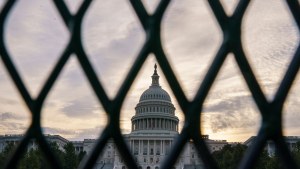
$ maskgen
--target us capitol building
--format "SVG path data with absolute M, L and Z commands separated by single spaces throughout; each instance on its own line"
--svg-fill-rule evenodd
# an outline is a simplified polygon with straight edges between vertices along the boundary
M 124 137 L 140 169 L 159 169 L 161 163 L 165 157 L 169 155 L 170 151 L 175 139 L 179 135 L 178 128 L 179 120 L 175 113 L 175 108 L 172 103 L 170 95 L 159 85 L 159 76 L 157 72 L 157 67 L 155 64 L 154 68 L 154 72 L 152 76 L 152 82 L 149 88 L 143 92 L 135 109 L 135 114 L 131 119 L 132 126 L 131 127 L 131 133 L 124 135 Z M 97 169 L 127 169 L 127 168 L 115 145 L 113 140 L 109 140 L 98 160 L 94 168 Z M 173 169 L 200 169 L 204 168 L 192 141 L 191 141 L 186 144 L 184 149 L 178 158 L 176 163 Z M 75 141 L 73 142 L 76 152 L 85 151 L 88 155 L 92 150 L 97 140 L 93 139 L 84 139 L 84 141 Z M 201 136 L 205 139 L 208 146 L 211 151 L 220 150 L 224 145 L 228 144 L 226 140 L 210 140 L 207 135 Z M 16 136 L 10 135 L 4 136 L 0 136 L 0 151 L 4 149 L 4 144 L 8 141 L 18 140 Z M 67 143 L 69 141 L 57 135 L 49 135 L 50 141 L 54 141 L 59 142 L 60 147 Z M 22 138 L 19 135 L 19 141 Z
M 135 109 L 135 114 L 131 119 L 132 126 L 131 127 L 131 133 L 124 135 L 124 137 L 140 169 L 159 169 L 161 163 L 165 157 L 169 155 L 171 148 L 174 143 L 175 139 L 179 135 L 178 128 L 179 120 L 175 113 L 175 108 L 172 103 L 170 95 L 159 85 L 159 76 L 157 72 L 157 67 L 155 64 L 154 68 L 154 72 L 152 76 L 152 82 L 149 88 L 143 92 Z M 113 140 L 110 140 L 105 147 L 103 152 L 99 158 L 95 168 L 99 169 L 101 168 L 106 169 L 125 169 L 127 168 L 122 158 L 118 152 Z M 191 141 L 187 143 L 183 151 L 177 160 L 174 169 L 204 168 L 195 148 Z M 91 152 L 96 140 L 85 139 L 83 142 L 74 142 L 77 151 L 86 151 L 88 155 Z M 212 140 L 208 139 L 208 134 L 203 136 L 212 152 L 213 151 L 221 149 L 228 142 L 224 140 Z

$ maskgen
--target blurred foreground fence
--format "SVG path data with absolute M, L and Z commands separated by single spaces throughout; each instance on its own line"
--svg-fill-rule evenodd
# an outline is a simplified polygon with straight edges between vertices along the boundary
M 299 70 L 300 58 L 300 51 L 298 46 L 278 90 L 272 102 L 267 100 L 259 85 L 242 48 L 241 33 L 241 25 L 245 11 L 249 5 L 250 0 L 240 0 L 235 10 L 231 16 L 227 16 L 219 0 L 208 0 L 208 3 L 219 24 L 223 33 L 223 41 L 193 100 L 189 102 L 176 77 L 164 52 L 160 35 L 160 28 L 163 15 L 171 0 L 161 0 L 154 13 L 151 15 L 147 12 L 141 0 L 129 0 L 146 34 L 146 39 L 127 76 L 122 85 L 119 89 L 115 98 L 109 99 L 103 87 L 101 82 L 98 78 L 82 45 L 81 28 L 83 18 L 93 1 L 91 0 L 84 0 L 77 13 L 72 14 L 63 0 L 52 0 L 56 7 L 71 35 L 71 37 L 67 45 L 46 81 L 40 92 L 36 98 L 32 98 L 27 89 L 8 52 L 5 44 L 4 35 L 5 23 L 17 0 L 8 0 L 4 5 L 1 11 L 0 18 L 0 50 L 1 58 L 12 79 L 26 104 L 31 112 L 32 116 L 32 121 L 22 141 L 8 162 L 5 168 L 10 169 L 15 168 L 31 139 L 36 139 L 52 168 L 62 169 L 61 165 L 51 151 L 43 134 L 41 128 L 41 112 L 44 102 L 57 78 L 66 64 L 70 57 L 76 57 L 79 61 L 82 68 L 98 100 L 102 105 L 106 112 L 109 122 L 100 136 L 96 146 L 87 160 L 83 161 L 79 168 L 87 169 L 92 168 L 106 143 L 111 137 L 114 141 L 128 168 L 133 169 L 138 169 L 134 159 L 126 145 L 120 130 L 120 110 L 126 96 L 131 86 L 147 57 L 152 53 L 156 58 L 171 88 L 185 116 L 185 121 L 183 129 L 176 141 L 170 155 L 166 158 L 161 167 L 162 169 L 172 168 L 176 161 L 185 144 L 188 140 L 192 139 L 204 164 L 207 169 L 217 169 L 218 167 L 201 136 L 200 128 L 201 124 L 200 116 L 203 103 L 224 61 L 229 53 L 233 54 L 239 68 L 257 106 L 260 112 L 262 119 L 262 123 L 255 142 L 248 150 L 239 165 L 239 169 L 250 169 L 254 167 L 259 155 L 262 151 L 267 140 L 273 140 L 285 167 L 293 169 L 297 167 L 295 162 L 292 158 L 288 148 L 285 143 L 282 133 L 282 109 L 292 84 Z M 299 30 L 300 26 L 300 13 L 299 2 L 296 0 L 286 0 L 289 11 L 292 15 Z

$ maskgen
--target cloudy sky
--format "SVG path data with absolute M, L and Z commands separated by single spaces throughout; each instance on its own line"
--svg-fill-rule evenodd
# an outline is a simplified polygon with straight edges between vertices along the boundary
M 70 36 L 61 19 L 52 1 L 27 0 L 18 2 L 7 20 L 5 35 L 7 47 L 28 89 L 33 97 L 37 95 L 45 80 L 68 42 Z M 82 36 L 85 49 L 106 91 L 111 98 L 115 95 L 140 49 L 145 40 L 145 36 L 140 24 L 129 3 L 123 0 L 98 1 L 93 2 L 84 19 Z M 205 74 L 222 41 L 222 35 L 219 27 L 206 1 L 196 0 L 173 0 L 168 8 L 163 20 L 162 29 L 163 45 L 173 69 L 178 77 L 186 95 L 191 100 L 202 81 Z M 243 45 L 249 60 L 260 84 L 268 99 L 272 99 L 291 59 L 299 42 L 299 34 L 291 15 L 287 10 L 287 6 L 282 0 L 253 0 L 248 8 L 243 24 Z M 85 138 L 97 138 L 107 121 L 106 116 L 87 82 L 75 57 L 71 57 L 47 99 L 42 112 L 42 125 L 46 134 L 59 134 L 71 140 L 81 140 Z M 261 119 L 257 108 L 233 57 L 229 55 L 224 64 L 205 103 L 202 118 L 203 123 L 202 127 L 203 133 L 209 134 L 211 139 L 226 139 L 230 141 L 244 141 L 249 137 L 256 134 Z M 24 133 L 30 123 L 30 114 L 0 60 L 0 134 L 15 134 Z M 134 108 L 137 103 L 142 92 L 147 89 L 151 82 L 155 57 L 149 56 L 130 91 L 123 106 L 121 118 L 122 130 L 126 133 L 130 132 L 130 120 L 134 113 Z M 284 127 L 286 135 L 300 135 L 299 112 L 300 99 L 299 78 L 293 86 L 284 110 Z M 181 128 L 184 120 L 183 115 L 159 67 L 157 72 L 161 75 L 161 86 L 169 92 L 177 110 L 176 115 L 181 119 Z M 232 13 L 236 0 L 222 0 L 228 14 Z M 72 12 L 76 11 L 82 1 L 76 0 L 68 0 L 67 3 Z M 153 11 L 158 0 L 143 0 L 149 12 Z

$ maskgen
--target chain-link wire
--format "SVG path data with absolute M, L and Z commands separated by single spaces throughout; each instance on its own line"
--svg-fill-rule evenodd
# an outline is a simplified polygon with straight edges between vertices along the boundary
M 63 0 L 52 0 L 56 7 L 71 35 L 68 44 L 36 98 L 32 98 L 8 52 L 4 39 L 4 33 L 5 23 L 9 14 L 13 9 L 16 0 L 8 0 L 3 7 L 0 14 L 0 50 L 1 58 L 8 72 L 32 115 L 32 121 L 24 137 L 14 153 L 8 161 L 5 169 L 9 169 L 16 168 L 17 163 L 25 152 L 30 140 L 35 139 L 44 153 L 52 168 L 62 169 L 61 165 L 51 151 L 46 139 L 43 135 L 41 127 L 41 112 L 44 102 L 65 65 L 71 56 L 77 58 L 98 100 L 102 105 L 108 117 L 109 121 L 99 138 L 94 149 L 87 159 L 80 164 L 79 168 L 86 169 L 93 168 L 108 139 L 112 138 L 118 149 L 128 168 L 133 169 L 138 169 L 137 165 L 126 144 L 120 129 L 120 115 L 121 107 L 128 92 L 136 77 L 145 61 L 150 54 L 154 54 L 168 82 L 183 112 L 185 117 L 185 121 L 182 131 L 177 138 L 169 156 L 164 161 L 161 168 L 165 169 L 172 168 L 184 146 L 191 139 L 192 139 L 203 162 L 206 169 L 219 169 L 211 155 L 205 142 L 201 137 L 201 112 L 204 101 L 220 69 L 229 53 L 233 54 L 238 66 L 260 112 L 262 119 L 262 124 L 253 145 L 247 151 L 238 168 L 243 169 L 249 169 L 253 168 L 267 141 L 273 140 L 285 167 L 288 168 L 297 168 L 296 164 L 292 157 L 284 140 L 282 132 L 282 109 L 292 84 L 298 72 L 300 64 L 300 47 L 298 47 L 288 68 L 277 92 L 273 100 L 268 101 L 259 84 L 253 72 L 242 47 L 241 32 L 241 24 L 246 10 L 251 0 L 240 0 L 234 12 L 231 16 L 226 15 L 224 9 L 219 0 L 207 0 L 218 22 L 223 34 L 223 41 L 193 100 L 188 100 L 173 71 L 162 47 L 162 43 L 160 33 L 162 18 L 171 0 L 161 0 L 154 13 L 150 15 L 146 10 L 141 0 L 129 0 L 143 28 L 146 35 L 146 39 L 130 70 L 116 95 L 114 99 L 109 99 L 103 87 L 101 82 L 98 78 L 84 49 L 82 44 L 81 29 L 83 18 L 93 1 L 91 0 L 84 0 L 77 13 L 72 14 Z M 296 0 L 286 0 L 290 11 L 300 31 L 300 13 L 299 2 Z

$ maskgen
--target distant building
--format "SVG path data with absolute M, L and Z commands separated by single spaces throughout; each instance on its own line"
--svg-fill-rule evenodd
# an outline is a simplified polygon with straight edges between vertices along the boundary
M 300 141 L 300 136 L 284 136 L 285 141 L 288 146 L 288 147 L 290 150 L 290 151 L 294 150 L 295 146 L 296 148 L 296 143 Z M 275 145 L 273 141 L 267 141 L 265 148 L 266 151 L 268 152 L 269 156 L 274 156 L 276 151 L 276 149 Z M 256 137 L 257 136 L 253 136 L 251 137 L 243 143 L 245 144 L 243 145 L 247 145 L 248 147 L 252 145 Z
M 2 152 L 8 143 L 9 144 L 17 144 L 21 141 L 24 136 L 25 135 L 0 135 L 0 152 Z M 68 143 L 69 141 L 66 139 L 58 135 L 45 135 L 45 139 L 46 138 L 48 142 L 56 142 L 60 150 L 63 150 L 64 145 Z M 29 144 L 28 145 L 28 149 L 36 149 L 38 145 L 36 144 L 35 140 L 31 140 Z
M 152 76 L 152 84 L 141 96 L 138 103 L 135 108 L 135 114 L 131 119 L 132 126 L 131 127 L 131 133 L 124 135 L 125 140 L 133 155 L 140 169 L 159 169 L 161 163 L 165 157 L 169 155 L 175 139 L 179 135 L 178 126 L 179 120 L 177 116 L 175 116 L 175 108 L 171 101 L 171 98 L 167 92 L 160 87 L 159 80 L 159 76 L 157 73 L 157 68 L 155 64 L 154 74 Z M 125 169 L 127 168 L 115 145 L 113 140 L 109 140 L 104 149 L 102 154 L 99 157 L 94 168 L 97 169 Z M 204 168 L 192 141 L 189 141 L 186 145 L 173 168 L 176 169 L 200 169 Z M 93 139 L 84 139 L 84 141 L 79 141 L 71 142 L 74 144 L 76 153 L 84 151 L 88 154 L 90 154 L 97 140 Z M 210 140 L 207 134 L 202 136 L 202 137 L 206 142 L 211 152 L 222 149 L 227 144 L 228 144 L 226 140 Z

